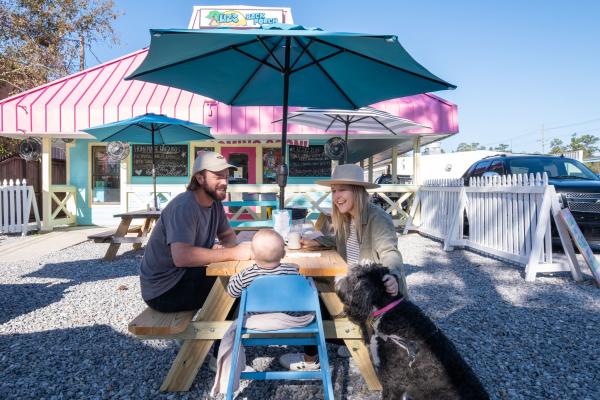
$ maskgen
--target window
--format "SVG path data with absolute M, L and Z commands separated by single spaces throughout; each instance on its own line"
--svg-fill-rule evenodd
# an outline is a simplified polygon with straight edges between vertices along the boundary
M 477 177 L 482 176 L 485 171 L 487 170 L 488 166 L 490 166 L 491 162 L 490 160 L 485 160 L 487 161 L 482 161 L 476 164 L 475 168 L 472 175 L 473 177 Z
M 238 167 L 234 170 L 232 174 L 229 178 L 229 183 L 234 184 L 244 184 L 248 183 L 248 179 L 249 159 L 248 154 L 242 153 L 230 153 L 227 162 Z
M 490 172 L 494 172 L 500 175 L 504 175 L 505 174 L 505 170 L 503 160 L 495 160 L 497 161 L 493 161 L 488 170 Z
M 281 148 L 263 148 L 263 183 L 276 183 L 276 168 L 281 162 Z
M 92 188 L 92 203 L 120 203 L 120 161 L 111 159 L 106 153 L 106 146 L 92 146 L 92 174 L 91 178 Z

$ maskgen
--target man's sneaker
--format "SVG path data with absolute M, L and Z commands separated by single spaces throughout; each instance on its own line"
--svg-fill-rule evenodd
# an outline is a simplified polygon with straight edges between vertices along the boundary
M 318 361 L 312 362 L 305 361 L 303 353 L 286 353 L 279 357 L 279 361 L 281 365 L 285 368 L 289 370 L 296 371 L 314 371 L 320 369 L 320 364 Z

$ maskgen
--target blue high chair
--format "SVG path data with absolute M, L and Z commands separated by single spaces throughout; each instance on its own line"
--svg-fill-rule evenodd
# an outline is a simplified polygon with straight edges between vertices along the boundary
M 333 389 L 330 374 L 323 327 L 317 290 L 312 279 L 297 275 L 281 275 L 277 276 L 261 276 L 255 279 L 248 288 L 243 290 L 241 298 L 233 349 L 231 366 L 226 399 L 232 400 L 235 375 L 237 368 L 240 343 L 247 347 L 256 346 L 281 345 L 317 345 L 320 364 L 320 370 L 314 371 L 277 371 L 255 372 L 242 372 L 240 379 L 263 380 L 314 380 L 321 379 L 324 386 L 324 398 L 333 400 Z M 315 319 L 308 325 L 303 327 L 269 331 L 262 331 L 247 329 L 243 327 L 241 322 L 247 313 L 268 313 L 271 312 L 306 312 L 315 314 Z M 245 334 L 260 334 L 261 338 L 241 338 Z M 264 338 L 265 333 L 270 336 Z

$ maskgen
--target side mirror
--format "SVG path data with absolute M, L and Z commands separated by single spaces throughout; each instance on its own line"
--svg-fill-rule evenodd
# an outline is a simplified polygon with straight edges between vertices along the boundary
M 485 177 L 492 177 L 499 176 L 501 175 L 496 172 L 492 171 L 485 171 L 482 176 Z

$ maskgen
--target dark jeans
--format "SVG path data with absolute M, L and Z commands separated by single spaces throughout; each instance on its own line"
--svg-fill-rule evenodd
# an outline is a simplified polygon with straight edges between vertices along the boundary
M 216 279 L 215 277 L 206 277 L 206 268 L 202 267 L 196 268 L 186 268 L 184 274 L 180 280 L 175 286 L 156 298 L 146 301 L 147 305 L 154 310 L 162 312 L 172 312 L 196 310 L 202 307 Z
M 157 311 L 164 312 L 171 312 L 197 310 L 202 307 L 216 279 L 215 277 L 207 277 L 205 267 L 197 268 L 186 268 L 185 272 L 180 281 L 171 289 L 159 296 L 146 302 L 149 307 Z M 226 319 L 233 319 L 237 315 L 236 310 L 236 304 L 240 300 L 236 300 Z M 216 357 L 221 340 L 217 340 L 213 349 L 213 355 Z

